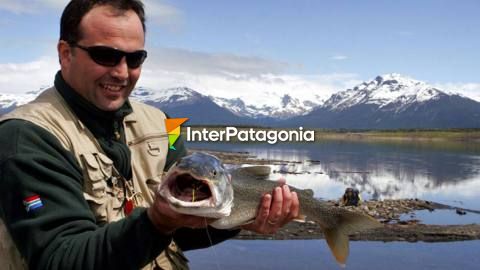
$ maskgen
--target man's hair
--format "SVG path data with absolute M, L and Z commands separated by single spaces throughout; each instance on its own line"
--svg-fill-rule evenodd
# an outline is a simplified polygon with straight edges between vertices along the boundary
M 144 6 L 142 2 L 138 0 L 71 0 L 65 8 L 62 15 L 60 25 L 60 39 L 70 43 L 75 43 L 82 38 L 79 26 L 82 19 L 90 10 L 97 6 L 107 5 L 124 12 L 126 11 L 133 10 L 138 16 L 142 24 L 144 33 L 146 31 Z

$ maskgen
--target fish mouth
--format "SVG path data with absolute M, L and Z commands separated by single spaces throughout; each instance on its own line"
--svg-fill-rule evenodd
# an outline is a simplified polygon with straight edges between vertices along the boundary
M 173 205 L 190 208 L 207 207 L 212 207 L 216 205 L 216 200 L 213 185 L 210 180 L 197 176 L 191 172 L 178 170 L 172 173 L 169 176 L 166 180 L 163 190 L 165 196 Z
M 208 156 L 204 157 L 201 155 L 192 155 L 189 159 L 189 155 L 181 160 L 185 161 L 171 167 L 163 178 L 160 184 L 157 188 L 157 194 L 169 205 L 171 209 L 179 213 L 195 216 L 219 219 L 230 215 L 233 205 L 233 188 L 230 181 L 230 176 L 226 173 L 221 165 L 215 166 L 218 161 L 212 160 Z M 210 160 L 213 164 L 209 164 Z M 206 161 L 202 160 L 208 158 Z
M 209 185 L 207 180 L 201 179 L 195 177 L 189 173 L 181 173 L 176 176 L 174 181 L 169 181 L 169 187 L 171 195 L 180 200 L 186 202 L 193 202 L 206 200 L 212 198 L 212 193 Z

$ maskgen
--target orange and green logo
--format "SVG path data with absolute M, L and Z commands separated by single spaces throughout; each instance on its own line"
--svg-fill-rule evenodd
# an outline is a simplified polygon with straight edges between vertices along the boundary
M 190 118 L 172 118 L 168 119 L 165 119 L 165 123 L 169 141 L 169 148 L 173 150 L 177 150 L 174 146 L 175 143 L 180 135 L 181 131 L 181 125 L 189 119 Z

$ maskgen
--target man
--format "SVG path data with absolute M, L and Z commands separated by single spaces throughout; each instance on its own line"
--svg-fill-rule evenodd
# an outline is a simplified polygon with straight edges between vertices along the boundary
M 45 91 L 34 101 L 1 118 L 0 131 L 0 231 L 0 264 L 3 269 L 184 269 L 189 268 L 179 248 L 184 250 L 207 247 L 236 235 L 239 230 L 218 230 L 208 227 L 206 218 L 177 214 L 154 192 L 165 170 L 186 152 L 182 142 L 176 145 L 177 150 L 169 152 L 164 123 L 165 115 L 157 109 L 127 100 L 141 73 L 141 66 L 147 55 L 144 49 L 145 35 L 144 11 L 141 2 L 134 0 L 71 0 L 62 14 L 60 36 L 57 48 L 61 67 L 55 78 L 54 87 Z M 243 228 L 261 233 L 272 233 L 298 215 L 298 197 L 285 186 L 261 197 L 257 219 Z
M 350 188 L 346 188 L 344 195 L 342 197 L 341 201 L 342 205 L 347 206 L 358 206 L 361 202 L 362 201 L 361 198 L 360 193 L 358 189 L 349 187 Z

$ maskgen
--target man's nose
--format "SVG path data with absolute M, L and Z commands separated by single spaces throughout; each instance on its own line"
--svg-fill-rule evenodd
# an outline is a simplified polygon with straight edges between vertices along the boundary
M 127 61 L 126 63 L 126 58 L 124 55 L 121 60 L 116 66 L 112 67 L 111 74 L 111 76 L 116 78 L 120 80 L 127 80 L 129 75 L 128 70 Z

